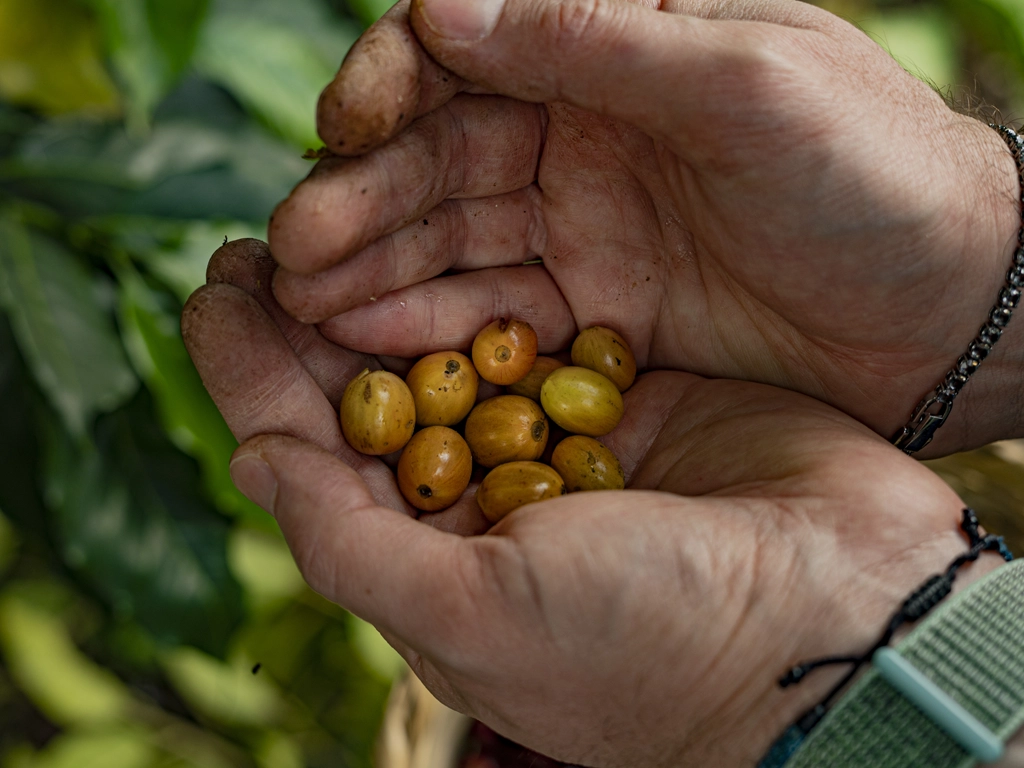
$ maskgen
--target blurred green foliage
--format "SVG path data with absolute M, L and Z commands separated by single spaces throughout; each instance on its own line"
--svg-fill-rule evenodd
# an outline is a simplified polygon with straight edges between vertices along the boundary
M 0 680 L 0 768 L 279 768 L 368 766 L 389 683 L 402 663 L 372 629 L 306 589 L 273 521 L 235 491 L 226 470 L 235 442 L 203 388 L 181 342 L 177 315 L 187 295 L 204 280 L 205 262 L 224 237 L 260 236 L 274 204 L 309 170 L 301 151 L 316 144 L 315 99 L 362 28 L 388 8 L 385 0 L 0 0 Z M 972 90 L 1014 115 L 1024 103 L 1024 0 L 944 0 L 936 2 L 827 1 L 829 9 L 863 26 L 910 70 L 941 86 Z M 977 496 L 971 478 L 944 465 L 938 468 Z
M 382 8 L 309 0 L 0 0 L 0 626 L 0 764 L 5 768 L 87 768 L 368 766 L 389 685 L 401 662 L 373 630 L 305 588 L 274 521 L 235 491 L 226 469 L 236 443 L 204 389 L 181 341 L 178 317 L 186 296 L 204 281 L 206 261 L 224 237 L 261 236 L 272 208 L 309 169 L 302 150 L 318 144 L 313 120 L 316 98 L 367 21 Z

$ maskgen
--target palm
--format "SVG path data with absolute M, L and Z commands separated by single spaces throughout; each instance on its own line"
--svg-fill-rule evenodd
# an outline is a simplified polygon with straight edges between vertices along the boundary
M 1004 266 L 1001 241 L 986 246 L 991 269 L 965 257 L 964 219 L 991 240 L 999 235 L 985 214 L 965 210 L 964 187 L 981 186 L 998 196 L 991 157 L 1001 151 L 998 137 L 978 122 L 952 114 L 934 92 L 904 72 L 868 38 L 822 11 L 786 3 L 764 7 L 776 23 L 736 29 L 789 54 L 780 71 L 756 72 L 775 63 L 752 60 L 750 79 L 728 91 L 712 80 L 690 97 L 700 101 L 699 119 L 677 119 L 672 132 L 646 130 L 556 101 L 539 107 L 509 99 L 461 95 L 444 101 L 396 140 L 358 161 L 331 161 L 282 206 L 270 234 L 277 258 L 288 267 L 304 273 L 350 257 L 327 276 L 279 275 L 277 293 L 288 310 L 308 321 L 323 321 L 325 335 L 352 348 L 401 356 L 413 345 L 464 345 L 446 319 L 453 311 L 481 319 L 508 312 L 534 321 L 550 349 L 560 348 L 578 329 L 597 323 L 615 326 L 635 346 L 641 365 L 777 384 L 819 397 L 888 435 L 956 358 L 979 326 Z M 377 90 L 408 73 L 378 70 L 364 80 L 363 97 L 378 109 Z M 350 109 L 341 120 L 321 111 L 321 129 L 329 139 L 366 119 Z M 500 68 L 475 61 L 477 80 L 464 91 L 503 82 Z M 673 72 L 634 85 L 658 104 Z M 936 181 L 924 175 L 935 155 L 952 156 L 949 171 Z M 846 59 L 863 60 L 868 71 L 851 83 L 839 63 Z M 544 269 L 509 274 L 507 268 L 532 256 L 543 257 Z M 844 115 L 815 97 L 844 91 Z M 745 5 L 717 8 L 713 3 L 701 13 L 757 13 Z M 419 222 L 442 222 L 444 248 Z M 372 198 L 384 174 L 390 199 Z M 454 267 L 460 274 L 417 285 Z M 376 244 L 376 237 L 404 224 L 406 228 Z M 870 124 L 857 119 L 862 113 L 886 116 Z M 693 13 L 679 0 L 661 6 Z M 409 14 L 399 5 L 386 25 Z M 371 179 L 366 201 L 354 193 Z M 458 56 L 440 59 L 458 71 Z M 349 88 L 344 103 L 360 100 Z M 348 88 L 342 76 L 331 88 Z
M 408 513 L 384 464 L 350 452 L 340 435 L 333 409 L 346 380 L 369 362 L 286 317 L 265 288 L 273 263 L 265 248 L 252 242 L 229 244 L 211 262 L 211 277 L 236 285 L 212 285 L 198 291 L 184 311 L 184 334 L 204 381 L 240 440 L 269 432 L 301 439 L 261 438 L 290 450 L 304 475 L 296 487 L 308 508 L 277 517 L 304 572 L 316 589 L 378 624 L 442 700 L 553 756 L 598 765 L 750 764 L 791 719 L 816 699 L 833 678 L 825 672 L 799 690 L 782 693 L 773 682 L 788 665 L 806 657 L 856 651 L 867 646 L 901 596 L 963 547 L 955 531 L 960 502 L 938 479 L 841 414 L 802 396 L 742 382 L 708 381 L 688 374 L 654 373 L 641 377 L 626 395 L 626 419 L 606 440 L 624 461 L 630 492 L 576 494 L 517 511 L 485 535 L 463 540 L 406 525 Z M 479 513 L 469 496 L 429 521 L 436 528 L 468 534 L 482 529 Z M 361 478 L 344 476 L 333 455 L 355 466 Z
M 599 496 L 576 495 L 540 504 L 511 517 L 478 541 L 488 595 L 465 641 L 444 652 L 413 657 L 418 671 L 448 701 L 542 752 L 585 765 L 751 765 L 797 713 L 814 702 L 821 689 L 785 695 L 775 682 L 790 663 L 832 653 L 855 653 L 871 645 L 892 608 L 914 586 L 964 547 L 955 531 L 960 503 L 942 482 L 845 417 L 802 396 L 755 385 L 664 373 L 644 376 L 627 395 L 629 420 L 607 440 L 631 461 L 630 491 Z M 636 422 L 651 420 L 651 411 L 667 415 L 655 439 L 640 440 Z M 896 499 L 914 499 L 910 507 L 896 509 Z M 865 477 L 884 478 L 879 484 L 865 484 Z M 606 733 L 605 743 L 587 737 Z

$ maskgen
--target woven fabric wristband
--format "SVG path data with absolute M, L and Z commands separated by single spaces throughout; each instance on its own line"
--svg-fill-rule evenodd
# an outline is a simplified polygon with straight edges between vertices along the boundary
M 978 334 L 935 390 L 918 404 L 908 423 L 892 437 L 891 442 L 909 455 L 921 450 L 931 442 L 935 432 L 946 420 L 951 412 L 954 400 L 998 340 L 1019 303 L 1024 285 L 1024 139 L 1007 126 L 990 124 L 1005 140 L 1015 161 L 1020 185 L 1021 227 L 1018 232 L 1018 245 L 1004 285 L 1001 289 L 996 303 Z
M 1024 725 L 1024 559 L 1001 567 L 940 606 L 895 649 L 902 660 L 919 671 L 1002 742 Z M 871 669 L 855 684 L 802 743 L 785 768 L 961 768 L 977 765 L 978 759 L 885 679 L 876 667 Z

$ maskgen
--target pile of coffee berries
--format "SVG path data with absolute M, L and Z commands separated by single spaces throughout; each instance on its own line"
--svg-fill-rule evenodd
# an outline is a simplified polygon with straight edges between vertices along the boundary
M 367 455 L 383 455 L 402 450 L 397 467 L 398 488 L 411 505 L 426 512 L 442 511 L 460 498 L 471 481 L 474 463 L 487 470 L 475 497 L 486 518 L 494 523 L 520 506 L 574 491 L 624 488 L 624 473 L 616 456 L 596 439 L 616 428 L 623 415 L 622 393 L 632 384 L 636 374 L 635 358 L 625 341 L 613 330 L 598 326 L 582 331 L 571 347 L 571 367 L 552 357 L 537 356 L 537 333 L 525 321 L 498 319 L 479 332 L 472 345 L 472 360 L 457 351 L 436 352 L 417 361 L 404 380 L 390 372 L 365 370 L 350 382 L 340 403 L 342 433 L 353 448 Z M 479 379 L 504 387 L 506 392 L 477 402 Z M 547 451 L 551 434 L 550 420 L 568 435 Z

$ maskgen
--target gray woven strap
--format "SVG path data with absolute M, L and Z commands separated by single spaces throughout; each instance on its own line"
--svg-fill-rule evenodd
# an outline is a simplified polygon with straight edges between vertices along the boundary
M 942 604 L 895 649 L 1004 742 L 1024 724 L 1024 558 L 1000 568 Z M 785 768 L 968 768 L 978 762 L 872 669 L 855 684 L 805 740 Z

